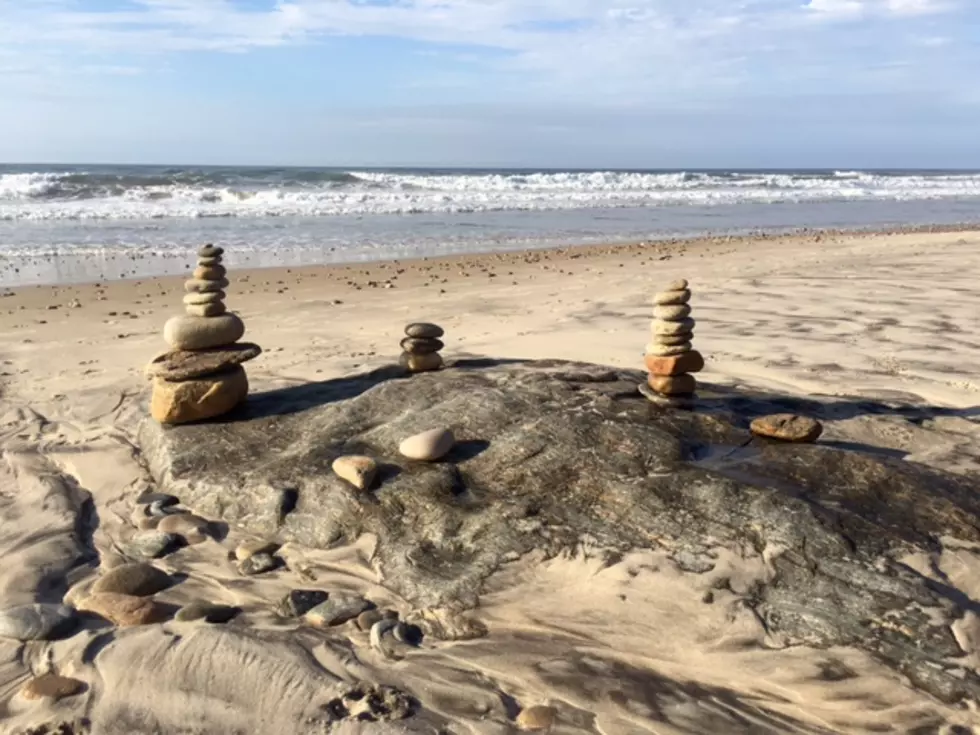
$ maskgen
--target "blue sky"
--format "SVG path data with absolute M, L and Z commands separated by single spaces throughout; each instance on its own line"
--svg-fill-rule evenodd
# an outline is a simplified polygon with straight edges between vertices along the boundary
M 621 167 L 980 167 L 980 2 L 974 0 L 82 0 L 0 0 L 0 160 L 35 162 L 131 162 L 312 165 L 465 165 Z

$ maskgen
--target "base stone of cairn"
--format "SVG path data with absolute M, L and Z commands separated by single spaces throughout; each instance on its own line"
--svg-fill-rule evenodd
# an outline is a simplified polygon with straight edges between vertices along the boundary
M 444 335 L 444 330 L 437 325 L 429 323 L 412 323 L 407 326 L 405 330 L 406 337 L 399 343 L 403 351 L 400 360 L 400 364 L 411 372 L 416 373 L 437 370 L 443 366 L 443 360 L 439 352 L 445 347 L 440 338 Z
M 225 292 L 228 282 L 222 261 L 223 249 L 208 245 L 198 251 L 198 266 L 189 280 L 185 282 L 185 315 L 172 317 L 164 327 L 163 336 L 172 349 L 152 360 L 146 368 L 146 374 L 152 381 L 151 416 L 162 424 L 179 424 L 216 418 L 231 411 L 246 399 L 249 387 L 243 363 L 261 354 L 261 348 L 254 344 L 238 342 L 245 334 L 245 325 L 236 314 L 228 312 L 224 304 Z
M 693 349 L 693 331 L 695 324 L 689 303 L 691 298 L 688 281 L 682 279 L 668 284 L 665 290 L 655 295 L 654 300 L 653 320 L 651 324 L 651 341 L 646 347 L 645 364 L 649 374 L 647 382 L 639 386 L 639 391 L 652 402 L 662 405 L 687 408 L 693 406 L 696 395 L 697 383 L 694 374 L 704 369 L 704 360 L 701 354 Z

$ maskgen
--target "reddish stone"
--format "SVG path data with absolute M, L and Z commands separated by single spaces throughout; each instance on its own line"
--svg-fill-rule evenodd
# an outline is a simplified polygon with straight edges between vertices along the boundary
M 656 392 L 662 395 L 674 396 L 677 395 L 688 395 L 693 394 L 696 390 L 696 381 L 693 375 L 685 374 L 681 375 L 671 376 L 650 375 L 648 378 L 648 385 Z
M 645 355 L 646 368 L 651 374 L 663 376 L 674 376 L 700 372 L 705 366 L 703 356 L 698 352 L 693 350 L 682 354 L 671 356 L 665 356 Z

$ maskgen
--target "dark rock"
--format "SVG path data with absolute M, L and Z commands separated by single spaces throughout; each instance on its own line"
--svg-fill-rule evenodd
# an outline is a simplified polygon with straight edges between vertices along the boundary
M 341 624 L 357 617 L 372 606 L 370 602 L 358 596 L 339 593 L 335 593 L 330 595 L 328 600 L 310 609 L 304 616 L 307 623 L 316 627 L 327 627 Z
M 237 566 L 239 573 L 245 576 L 251 576 L 261 574 L 276 569 L 279 565 L 279 561 L 269 553 L 259 552 L 239 562 Z
M 774 579 L 754 589 L 748 602 L 772 635 L 786 645 L 855 646 L 872 653 L 927 691 L 947 701 L 980 697 L 980 678 L 948 662 L 963 655 L 948 625 L 961 614 L 962 597 L 893 560 L 914 552 L 935 553 L 941 535 L 980 544 L 980 499 L 973 480 L 885 456 L 815 444 L 753 443 L 741 417 L 786 412 L 788 398 L 702 385 L 696 411 L 680 411 L 651 404 L 635 390 L 646 376 L 637 371 L 616 371 L 608 383 L 589 380 L 588 375 L 611 375 L 608 368 L 552 361 L 521 363 L 463 360 L 446 370 L 403 378 L 397 367 L 349 378 L 253 395 L 234 422 L 166 428 L 144 421 L 138 439 L 158 485 L 200 513 L 243 526 L 246 531 L 322 548 L 369 533 L 378 536 L 377 560 L 388 584 L 416 609 L 475 608 L 482 583 L 504 560 L 538 550 L 550 555 L 576 548 L 585 534 L 602 547 L 623 551 L 655 544 L 681 559 L 707 559 L 719 546 L 767 555 Z M 461 444 L 483 439 L 488 446 L 477 454 L 449 454 L 443 463 L 403 465 L 375 497 L 351 493 L 330 472 L 331 461 L 353 449 L 397 466 L 399 440 L 426 428 L 451 425 Z M 277 529 L 275 495 L 281 487 L 303 487 L 301 501 Z
M 439 339 L 444 335 L 444 331 L 440 326 L 430 323 L 412 323 L 407 326 L 404 333 L 410 338 L 433 339 Z
M 92 593 L 115 593 L 140 597 L 152 595 L 170 586 L 172 580 L 165 572 L 147 563 L 138 562 L 118 566 L 107 572 L 95 581 L 91 589 Z
M 152 530 L 135 534 L 124 548 L 126 554 L 131 557 L 149 559 L 158 558 L 165 555 L 179 546 L 180 540 L 177 535 L 156 530 Z
M 179 499 L 175 496 L 164 493 L 154 492 L 145 492 L 136 499 L 137 504 L 146 505 L 152 504 L 165 508 L 179 504 Z
M 63 698 L 76 695 L 84 690 L 86 686 L 84 682 L 71 678 L 49 673 L 34 678 L 27 682 L 21 690 L 21 695 L 25 698 L 31 700 L 46 698 L 57 701 Z
M 175 620 L 182 622 L 196 621 L 202 619 L 209 623 L 218 624 L 228 622 L 241 613 L 241 608 L 233 606 L 222 605 L 204 602 L 195 602 L 184 606 L 175 614 Z
M 194 351 L 174 350 L 160 355 L 152 360 L 147 366 L 145 372 L 148 377 L 158 377 L 168 381 L 181 381 L 214 374 L 253 359 L 261 354 L 261 348 L 257 345 L 249 343 L 236 343 L 218 347 Z
M 0 611 L 0 637 L 9 638 L 21 641 L 38 640 L 45 640 L 56 637 L 71 630 L 77 622 L 71 609 L 63 605 L 39 603 L 19 606 Z
M 300 617 L 306 614 L 310 610 L 323 603 L 328 599 L 328 594 L 321 590 L 293 590 L 280 601 L 277 611 L 282 617 Z

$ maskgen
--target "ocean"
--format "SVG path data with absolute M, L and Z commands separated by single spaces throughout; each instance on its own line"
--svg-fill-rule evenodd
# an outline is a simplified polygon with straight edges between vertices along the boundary
M 867 229 L 922 225 L 980 224 L 980 171 L 708 170 L 569 170 L 371 169 L 239 167 L 0 165 L 0 286 L 83 281 L 183 273 L 190 253 L 207 241 L 227 248 L 236 268 L 352 262 L 470 252 L 800 229 Z

